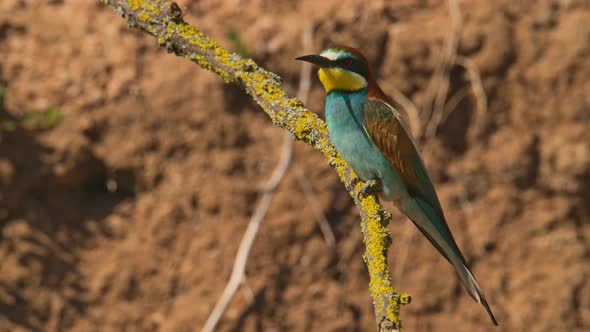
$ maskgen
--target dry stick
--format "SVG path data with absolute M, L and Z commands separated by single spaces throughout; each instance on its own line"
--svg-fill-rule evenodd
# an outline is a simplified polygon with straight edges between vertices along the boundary
M 460 35 L 462 27 L 462 20 L 460 11 L 457 0 L 447 0 L 451 22 L 451 28 L 445 50 L 440 63 L 431 80 L 426 94 L 427 96 L 425 106 L 429 112 L 425 112 L 429 119 L 424 130 L 424 138 L 427 140 L 431 139 L 435 134 L 443 117 L 445 103 L 449 89 L 450 83 L 450 71 L 455 62 Z
M 456 93 L 450 97 L 444 107 L 445 111 L 443 117 L 440 122 L 445 122 L 448 118 L 448 117 L 458 106 L 465 98 L 469 96 L 469 92 L 470 88 L 469 86 L 466 86 L 457 91 Z
M 445 99 L 448 92 L 450 70 L 454 65 L 458 65 L 464 68 L 467 73 L 470 87 L 476 101 L 476 118 L 474 122 L 476 125 L 471 127 L 469 131 L 471 136 L 478 135 L 484 126 L 483 122 L 487 113 L 488 103 L 486 94 L 483 85 L 480 72 L 473 61 L 463 56 L 457 55 L 456 51 L 462 27 L 462 21 L 460 9 L 456 0 L 448 0 L 449 11 L 451 18 L 452 25 L 451 34 L 449 38 L 447 57 L 443 59 L 443 69 L 446 68 L 446 77 L 440 77 L 435 81 L 442 82 L 439 87 L 435 102 L 435 108 L 433 112 L 426 131 L 427 138 L 432 137 L 440 125 L 466 96 L 468 91 L 461 89 L 445 103 Z M 445 73 L 442 69 L 438 74 Z
M 472 93 L 476 101 L 476 117 L 473 122 L 477 124 L 469 129 L 474 133 L 471 135 L 477 135 L 483 126 L 482 119 L 484 119 L 487 112 L 487 97 L 483 88 L 480 75 L 476 65 L 471 60 L 461 56 L 457 56 L 456 64 L 462 66 L 466 71 L 468 75 L 469 85 L 462 88 L 449 98 L 444 108 L 444 114 L 442 117 L 441 122 L 445 122 L 450 114 L 458 107 L 459 103 L 469 96 L 470 91 Z
M 400 305 L 409 302 L 409 296 L 397 294 L 392 284 L 387 259 L 388 248 L 391 244 L 391 238 L 387 227 L 392 217 L 383 210 L 375 195 L 358 196 L 364 184 L 348 166 L 331 143 L 326 124 L 314 113 L 306 109 L 300 101 L 287 95 L 282 87 L 280 77 L 260 67 L 250 59 L 245 59 L 223 48 L 216 42 L 183 20 L 182 13 L 177 5 L 168 0 L 101 0 L 126 20 L 129 26 L 143 31 L 156 37 L 158 44 L 179 56 L 183 57 L 217 74 L 227 83 L 233 82 L 247 92 L 277 126 L 286 129 L 292 133 L 294 139 L 304 142 L 320 152 L 337 173 L 354 202 L 359 208 L 364 243 L 366 248 L 364 256 L 369 276 L 369 291 L 373 300 L 373 306 L 377 325 L 381 331 L 393 331 L 401 329 Z
M 469 78 L 470 85 L 473 93 L 476 100 L 476 119 L 475 123 L 480 125 L 475 125 L 473 135 L 478 135 L 481 131 L 483 126 L 482 122 L 487 114 L 488 102 L 487 97 L 483 85 L 480 72 L 476 64 L 472 60 L 462 56 L 457 56 L 456 63 L 461 66 L 465 69 Z
M 410 128 L 414 137 L 419 138 L 422 134 L 422 124 L 420 118 L 418 109 L 416 105 L 407 97 L 400 91 L 394 87 L 390 87 L 389 91 L 390 91 L 392 97 L 406 112 L 410 121 Z
M 278 185 L 283 178 L 292 160 L 292 146 L 293 142 L 291 137 L 284 135 L 281 156 L 269 180 L 265 185 L 263 195 L 256 208 L 250 220 L 239 247 L 234 263 L 230 278 L 222 294 L 202 329 L 201 332 L 212 332 L 215 328 L 241 283 L 244 277 L 247 260 L 253 243 L 261 223 L 269 207 L 275 191 Z
M 323 236 L 327 246 L 331 250 L 335 248 L 336 241 L 335 236 L 329 222 L 324 214 L 322 210 L 319 206 L 315 197 L 315 194 L 309 182 L 305 176 L 303 169 L 299 168 L 295 169 L 297 180 L 306 198 L 308 203 L 311 207 Z
M 248 282 L 247 275 L 244 273 L 242 280 L 240 289 L 242 290 L 242 294 L 248 304 L 249 305 L 253 303 L 255 298 L 255 294 L 251 287 L 248 284 Z
M 291 163 L 293 154 L 293 141 L 289 132 L 286 132 L 283 137 L 283 143 L 281 156 L 270 178 L 264 186 L 264 193 L 255 210 L 251 218 L 238 250 L 230 278 L 222 294 L 203 327 L 202 332 L 212 332 L 214 330 L 238 288 L 245 278 L 245 269 L 249 254 L 260 225 L 267 212 L 276 188 L 284 177 Z M 302 63 L 301 76 L 298 95 L 302 100 L 306 100 L 311 86 L 310 80 L 311 64 Z M 303 41 L 305 45 L 311 45 L 311 27 L 304 28 Z

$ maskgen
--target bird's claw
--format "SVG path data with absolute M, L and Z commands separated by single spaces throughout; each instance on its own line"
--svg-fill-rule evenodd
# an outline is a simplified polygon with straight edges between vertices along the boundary
M 369 195 L 378 193 L 381 189 L 379 183 L 375 180 L 371 179 L 371 180 L 366 181 L 360 190 L 359 189 L 358 198 L 360 199 Z

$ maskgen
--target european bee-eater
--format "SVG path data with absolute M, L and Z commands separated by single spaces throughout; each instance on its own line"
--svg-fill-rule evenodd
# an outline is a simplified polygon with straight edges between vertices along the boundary
M 393 202 L 399 210 L 407 216 L 446 259 L 452 264 L 469 293 L 475 301 L 484 306 L 494 324 L 498 325 L 481 289 L 469 268 L 446 222 L 438 197 L 409 131 L 399 111 L 394 108 L 390 99 L 378 85 L 373 76 L 366 59 L 358 50 L 348 47 L 337 47 L 323 50 L 319 55 L 308 55 L 296 58 L 319 66 L 318 76 L 326 92 L 325 115 L 332 143 L 355 173 L 366 183 L 363 189 L 367 189 L 375 186 L 379 188 L 384 198 Z

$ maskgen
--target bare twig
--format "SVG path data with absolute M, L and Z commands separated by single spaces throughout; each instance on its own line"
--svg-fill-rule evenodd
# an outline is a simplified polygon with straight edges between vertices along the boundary
M 447 100 L 450 86 L 450 72 L 454 65 L 458 65 L 464 68 L 468 76 L 469 84 L 476 102 L 476 114 L 475 125 L 470 128 L 470 136 L 476 135 L 482 131 L 484 121 L 488 106 L 487 97 L 484 90 L 480 73 L 477 67 L 472 60 L 457 54 L 457 49 L 462 27 L 462 18 L 458 2 L 458 0 L 447 0 L 452 25 L 445 52 L 441 60 L 440 64 L 432 78 L 427 89 L 425 106 L 429 119 L 426 127 L 423 133 L 426 140 L 434 136 L 441 123 L 445 121 L 448 116 L 467 95 L 467 91 L 461 89 Z
M 370 279 L 369 290 L 372 297 L 376 321 L 380 331 L 392 331 L 401 329 L 399 313 L 401 303 L 409 299 L 399 295 L 392 286 L 387 258 L 388 249 L 391 244 L 391 238 L 387 228 L 391 216 L 385 212 L 374 195 L 364 196 L 358 195 L 364 184 L 348 166 L 331 143 L 326 124 L 315 114 L 304 108 L 299 100 L 288 97 L 282 88 L 279 76 L 263 69 L 250 59 L 246 59 L 228 51 L 197 29 L 184 21 L 176 5 L 166 0 L 102 0 L 127 21 L 128 25 L 144 31 L 156 37 L 159 44 L 179 56 L 184 57 L 217 74 L 226 82 L 233 82 L 241 86 L 266 113 L 276 125 L 290 131 L 295 139 L 305 142 L 321 152 L 336 171 L 360 211 L 361 219 L 361 228 L 366 251 L 364 256 Z
M 462 88 L 453 95 L 447 102 L 445 106 L 445 110 L 444 115 L 441 122 L 445 122 L 450 114 L 451 113 L 452 113 L 465 98 L 469 96 L 469 90 L 470 90 L 468 86 Z
M 480 72 L 476 64 L 471 59 L 461 56 L 456 56 L 456 63 L 461 66 L 466 70 L 469 79 L 470 85 L 476 101 L 476 120 L 473 122 L 477 124 L 473 128 L 473 135 L 476 135 L 481 132 L 484 120 L 487 114 L 488 102 L 484 87 L 482 81 Z
M 306 198 L 309 205 L 312 209 L 321 232 L 327 245 L 330 250 L 334 249 L 336 241 L 335 236 L 329 223 L 321 208 L 319 206 L 315 198 L 315 194 L 309 182 L 305 176 L 303 169 L 299 168 L 295 168 L 295 173 L 298 182 Z
M 470 128 L 471 135 L 476 135 L 481 132 L 487 112 L 487 97 L 483 88 L 479 71 L 476 65 L 469 59 L 458 55 L 456 59 L 456 64 L 462 66 L 467 72 L 469 83 L 468 85 L 460 89 L 453 95 L 449 98 L 444 107 L 444 112 L 441 112 L 440 121 L 439 123 L 445 122 L 450 114 L 457 108 L 461 101 L 468 97 L 471 91 L 475 100 L 476 108 L 475 118 L 471 127 Z
M 407 97 L 400 91 L 394 87 L 389 87 L 389 91 L 392 97 L 405 111 L 408 116 L 410 124 L 410 128 L 414 137 L 418 138 L 422 136 L 422 124 L 420 118 L 419 112 L 417 106 Z
M 425 114 L 429 120 L 426 123 L 426 127 L 423 132 L 425 140 L 428 140 L 434 136 L 443 118 L 444 108 L 450 85 L 450 72 L 455 63 L 462 25 L 462 18 L 457 0 L 447 0 L 451 22 L 451 30 L 448 37 L 446 47 L 438 67 L 432 77 L 426 92 L 425 109 Z
M 247 275 L 244 274 L 240 289 L 242 290 L 243 297 L 245 298 L 246 302 L 250 305 L 254 302 L 255 298 L 255 294 L 251 287 L 249 286 L 248 282 Z
M 255 210 L 251 218 L 238 250 L 230 278 L 220 298 L 212 311 L 201 332 L 212 332 L 215 328 L 241 283 L 245 280 L 245 269 L 249 254 L 260 225 L 269 207 L 275 191 L 281 180 L 283 179 L 292 160 L 293 150 L 293 141 L 290 133 L 286 132 L 283 137 L 282 154 L 271 176 L 264 187 L 264 193 Z M 301 76 L 298 92 L 298 97 L 303 100 L 307 100 L 311 84 L 310 79 L 311 65 L 307 63 L 302 63 Z M 312 43 L 311 26 L 306 26 L 303 35 L 303 44 L 309 47 Z
M 245 269 L 249 254 L 260 225 L 269 207 L 275 191 L 278 185 L 284 176 L 292 160 L 292 145 L 293 141 L 290 137 L 284 136 L 281 156 L 271 176 L 265 185 L 263 194 L 250 220 L 247 228 L 242 239 L 235 259 L 230 278 L 222 294 L 211 313 L 202 329 L 202 332 L 212 332 L 215 328 L 241 283 L 245 273 Z

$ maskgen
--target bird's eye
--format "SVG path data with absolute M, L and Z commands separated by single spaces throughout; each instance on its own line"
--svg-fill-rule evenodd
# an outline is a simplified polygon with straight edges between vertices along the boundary
M 349 67 L 349 68 L 353 66 L 353 60 L 351 59 L 346 59 L 345 62 L 345 66 Z

